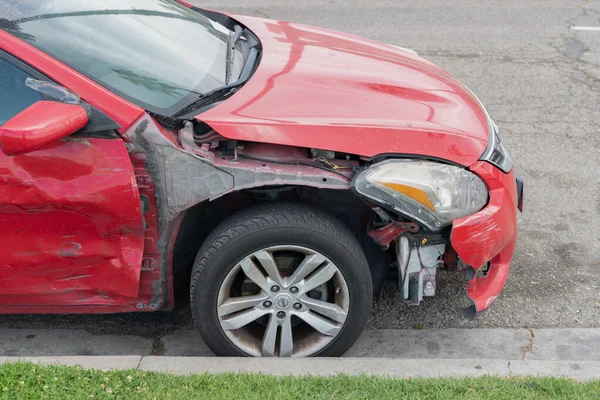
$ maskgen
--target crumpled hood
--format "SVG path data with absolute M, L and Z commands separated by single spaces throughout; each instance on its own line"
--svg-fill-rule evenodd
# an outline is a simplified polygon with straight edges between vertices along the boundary
M 262 59 L 253 77 L 232 97 L 212 109 L 197 116 L 226 138 L 330 150 L 370 157 L 382 154 L 414 154 L 443 159 L 466 166 L 475 162 L 485 150 L 488 140 L 488 126 L 486 114 L 475 97 L 462 85 L 440 68 L 406 50 L 351 35 L 303 25 L 249 17 L 232 16 L 257 34 L 263 46 Z

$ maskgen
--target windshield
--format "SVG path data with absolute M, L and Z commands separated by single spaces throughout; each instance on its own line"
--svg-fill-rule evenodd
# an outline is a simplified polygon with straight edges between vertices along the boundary
M 172 0 L 0 0 L 0 28 L 14 35 L 45 52 L 133 103 L 161 115 L 170 116 L 202 94 L 225 84 L 227 42 L 230 32 L 227 28 Z

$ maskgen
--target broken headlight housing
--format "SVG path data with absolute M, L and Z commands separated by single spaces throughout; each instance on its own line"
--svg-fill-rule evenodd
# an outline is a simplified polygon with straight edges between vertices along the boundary
M 465 169 L 455 166 L 430 161 L 406 159 L 402 160 L 388 160 L 375 164 L 356 176 L 353 181 L 353 188 L 357 193 L 410 218 L 422 224 L 433 231 L 437 231 L 446 226 L 450 225 L 454 219 L 461 218 L 472 214 L 482 209 L 487 203 L 489 194 L 487 188 L 482 179 Z

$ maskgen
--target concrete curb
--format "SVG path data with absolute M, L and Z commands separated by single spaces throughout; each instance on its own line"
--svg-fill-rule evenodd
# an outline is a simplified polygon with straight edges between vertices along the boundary
M 600 362 L 600 329 L 455 329 L 433 330 L 366 330 L 344 357 L 384 358 L 397 359 L 485 359 L 518 360 L 596 361 Z M 96 335 L 80 330 L 42 329 L 0 329 L 0 357 L 122 356 L 127 355 L 149 356 L 156 355 L 179 357 L 207 357 L 213 355 L 196 330 L 182 330 L 160 337 L 161 354 L 153 354 L 153 339 L 127 335 Z
M 145 371 L 166 372 L 178 375 L 198 374 L 245 373 L 264 374 L 278 376 L 328 376 L 340 374 L 381 376 L 397 378 L 477 377 L 486 376 L 546 376 L 561 377 L 584 381 L 600 378 L 600 362 L 592 361 L 513 360 L 483 359 L 393 359 L 371 358 L 321 358 L 287 359 L 217 358 L 212 357 L 116 356 L 86 356 L 82 357 L 8 357 L 0 358 L 0 362 L 11 362 L 26 361 L 46 365 L 54 364 L 65 365 L 79 365 L 85 368 L 105 370 L 114 369 L 140 369 Z
M 162 355 L 152 354 L 152 339 L 133 336 L 95 335 L 79 330 L 0 330 L 0 362 L 28 361 L 45 364 L 79 365 L 100 370 L 138 368 L 150 371 L 170 372 L 176 374 L 237 372 L 260 373 L 276 375 L 296 375 L 369 374 L 404 378 L 409 377 L 439 377 L 497 375 L 534 375 L 567 377 L 580 380 L 600 379 L 600 329 L 543 329 L 537 330 L 515 329 L 379 330 L 367 330 L 343 358 L 271 359 L 215 358 L 196 331 L 181 331 L 161 337 Z

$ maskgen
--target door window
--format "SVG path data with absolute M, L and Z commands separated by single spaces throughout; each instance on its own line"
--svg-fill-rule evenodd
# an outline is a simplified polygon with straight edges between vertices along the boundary
M 39 93 L 25 85 L 25 80 L 30 76 L 25 72 L 6 61 L 0 58 L 0 127 L 13 117 L 33 104 L 43 99 Z

